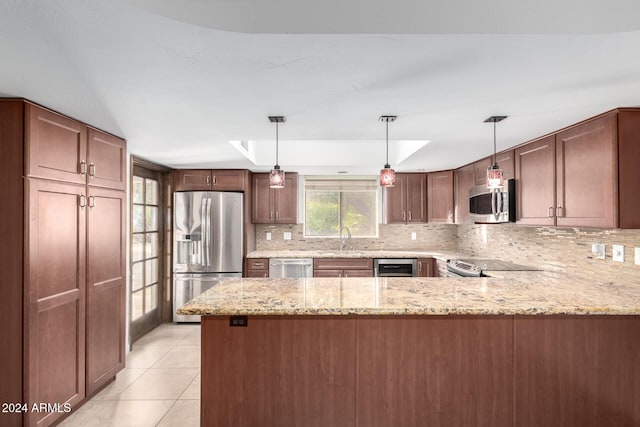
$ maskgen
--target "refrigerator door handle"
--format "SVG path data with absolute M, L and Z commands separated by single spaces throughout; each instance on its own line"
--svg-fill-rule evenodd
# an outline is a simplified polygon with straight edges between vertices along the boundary
M 207 205 L 206 212 L 207 234 L 206 257 L 206 261 L 205 265 L 208 266 L 211 264 L 211 244 L 212 240 L 211 221 L 211 198 L 209 197 L 207 198 L 206 207 Z
M 204 254 L 205 252 L 207 235 L 206 224 L 206 199 L 204 199 L 201 206 L 201 232 L 200 245 L 199 264 L 204 266 L 206 263 L 206 259 Z

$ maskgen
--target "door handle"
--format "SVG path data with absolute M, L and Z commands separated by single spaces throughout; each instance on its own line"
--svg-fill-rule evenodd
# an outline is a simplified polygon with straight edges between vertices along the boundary
M 411 211 L 408 211 L 408 220 L 410 221 L 412 220 L 412 216 Z
M 212 177 L 208 176 L 206 178 L 206 183 L 208 186 L 211 182 L 211 178 Z
M 89 176 L 93 177 L 94 176 L 95 176 L 96 171 L 96 167 L 94 163 L 92 162 L 90 162 L 89 167 Z
M 557 212 L 556 214 L 558 218 L 562 218 L 563 216 L 563 208 L 562 206 L 558 206 L 556 212 Z
M 276 221 L 279 220 L 279 211 L 276 211 L 275 213 Z
M 553 206 L 550 206 L 548 209 L 548 218 L 553 218 L 553 214 L 554 210 Z
M 80 194 L 78 197 L 78 199 L 79 207 L 82 208 L 86 207 L 86 197 L 84 194 Z
M 90 209 L 93 209 L 95 206 L 95 196 L 89 196 L 88 201 L 88 205 Z
M 403 211 L 402 216 L 402 220 L 405 221 L 406 221 L 406 213 L 407 212 Z
M 80 174 L 82 175 L 86 175 L 87 171 L 87 168 L 86 161 L 82 160 L 80 162 Z

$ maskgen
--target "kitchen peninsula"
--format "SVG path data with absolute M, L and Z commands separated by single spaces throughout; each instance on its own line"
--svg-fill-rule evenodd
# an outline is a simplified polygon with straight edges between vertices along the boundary
M 301 425 L 308 426 L 390 426 L 394 425 L 465 426 L 515 426 L 538 425 L 589 426 L 605 425 L 632 426 L 640 424 L 640 294 L 631 286 L 591 282 L 551 272 L 506 272 L 497 277 L 475 278 L 386 278 L 229 279 L 182 307 L 179 314 L 202 314 L 202 377 L 201 418 L 203 426 Z

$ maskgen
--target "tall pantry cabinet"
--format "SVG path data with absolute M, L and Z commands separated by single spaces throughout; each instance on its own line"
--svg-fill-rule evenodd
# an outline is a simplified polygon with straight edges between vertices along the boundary
M 0 174 L 5 196 L 0 208 L 0 235 L 4 236 L 0 250 L 0 270 L 4 275 L 0 293 L 0 309 L 3 333 L 0 357 L 0 401 L 26 404 L 27 412 L 2 415 L 2 426 L 47 426 L 66 414 L 65 404 L 73 408 L 112 379 L 124 366 L 125 344 L 125 324 L 126 142 L 121 139 L 21 99 L 1 99 L 0 104 Z M 51 404 L 47 411 L 32 411 L 32 404 Z

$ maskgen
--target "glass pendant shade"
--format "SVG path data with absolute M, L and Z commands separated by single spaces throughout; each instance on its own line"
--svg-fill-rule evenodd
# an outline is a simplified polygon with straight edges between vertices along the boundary
M 269 180 L 270 188 L 284 188 L 285 184 L 285 171 L 281 169 L 279 165 L 275 165 L 274 168 L 270 172 Z
M 504 183 L 503 172 L 496 163 L 487 169 L 487 188 L 492 189 L 497 189 L 502 188 Z
M 391 168 L 389 164 L 385 164 L 384 168 L 380 172 L 380 185 L 383 187 L 393 187 L 395 183 L 395 171 Z

